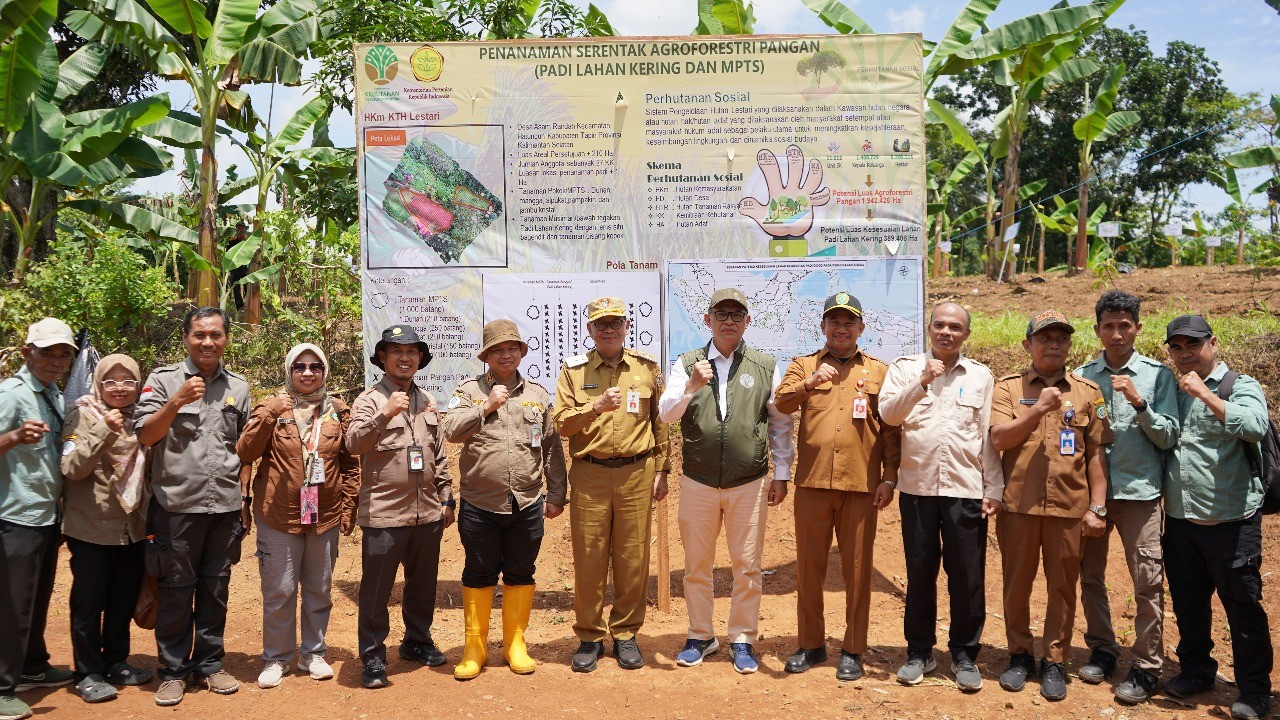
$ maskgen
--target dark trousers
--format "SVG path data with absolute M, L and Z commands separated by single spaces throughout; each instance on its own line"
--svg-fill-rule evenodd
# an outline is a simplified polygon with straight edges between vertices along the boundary
M 506 585 L 534 585 L 535 566 L 544 533 L 544 500 L 540 499 L 523 510 L 518 509 L 511 497 L 513 512 L 508 514 L 495 513 L 481 509 L 462 500 L 458 521 L 459 533 L 466 557 L 461 582 L 468 588 L 486 588 L 496 586 L 500 575 Z
M 988 522 L 981 514 L 981 499 L 912 495 L 904 492 L 899 494 L 907 579 L 904 627 L 908 656 L 930 656 L 937 641 L 937 581 L 940 564 L 946 571 L 951 614 L 948 646 L 954 660 L 976 662 L 985 620 L 985 558 Z
M 389 602 L 398 568 L 403 564 L 405 576 L 400 609 L 405 627 L 404 644 L 411 645 L 431 642 L 430 631 L 434 618 L 439 557 L 444 524 L 441 520 L 417 526 L 382 528 L 362 528 L 362 574 L 359 593 L 358 641 L 361 660 L 366 663 L 374 659 L 386 661 L 386 641 L 389 631 Z
M 57 563 L 58 525 L 31 527 L 0 520 L 0 627 L 3 638 L 0 642 L 0 695 L 14 695 L 21 674 L 25 671 L 39 672 L 48 665 L 49 658 L 44 639 L 49 603 L 52 594 Z
M 126 660 L 130 652 L 130 626 L 144 570 L 144 542 L 138 542 L 127 545 L 102 545 L 67 537 L 68 547 L 71 551 L 70 566 L 73 576 L 70 592 L 71 635 L 77 681 L 88 675 L 103 675 L 115 665 Z
M 150 509 L 149 524 L 159 554 L 156 635 L 161 679 L 184 678 L 191 674 L 206 677 L 221 670 L 224 653 L 224 636 L 231 565 L 239 561 L 244 530 L 239 511 L 207 514 L 167 512 L 153 501 Z
M 1236 683 L 1242 695 L 1266 695 L 1270 694 L 1273 651 L 1266 613 L 1261 603 L 1262 583 L 1259 569 L 1261 558 L 1261 515 L 1259 511 L 1248 519 L 1211 525 L 1199 525 L 1183 519 L 1167 517 L 1162 542 L 1171 598 L 1180 635 L 1177 652 L 1183 673 L 1210 681 L 1217 673 L 1217 662 L 1212 657 L 1212 595 L 1216 592 L 1226 612 L 1231 636 Z

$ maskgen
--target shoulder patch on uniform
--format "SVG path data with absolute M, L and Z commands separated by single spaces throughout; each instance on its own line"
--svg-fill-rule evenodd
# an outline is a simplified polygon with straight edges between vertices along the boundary
M 629 353 L 643 360 L 656 364 L 659 362 L 656 357 L 646 352 L 632 349 L 628 349 Z
M 578 367 L 586 364 L 588 360 L 588 356 L 584 354 L 580 354 L 565 359 L 565 365 L 571 368 Z
M 75 444 L 73 440 L 74 436 L 68 436 L 63 443 L 61 451 L 61 456 L 65 457 L 70 455 L 75 450 Z
M 1095 408 L 1096 415 L 1099 419 L 1106 420 L 1108 417 L 1108 413 L 1104 399 L 1100 398 L 1096 398 L 1092 402 Z
M 463 398 L 459 395 L 455 394 L 449 401 L 446 407 L 447 410 L 451 410 L 457 408 L 462 404 Z

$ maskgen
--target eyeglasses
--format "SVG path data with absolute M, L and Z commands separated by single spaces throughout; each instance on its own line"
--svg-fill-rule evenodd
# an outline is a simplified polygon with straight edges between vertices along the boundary
M 622 329 L 625 323 L 625 321 L 621 319 L 613 319 L 611 320 L 598 320 L 593 322 L 592 324 L 595 329 L 601 331 L 616 331 Z
M 747 312 L 740 310 L 736 311 L 715 310 L 711 314 L 716 321 L 723 322 L 731 320 L 736 323 L 744 321 L 747 316 Z
M 302 373 L 309 370 L 313 373 L 318 374 L 324 373 L 325 367 L 323 363 L 319 362 L 308 363 L 298 362 L 294 362 L 291 367 L 292 371 L 298 373 Z
M 134 390 L 138 387 L 138 382 L 134 380 L 103 380 L 100 385 L 107 391 L 120 389 L 127 390 Z

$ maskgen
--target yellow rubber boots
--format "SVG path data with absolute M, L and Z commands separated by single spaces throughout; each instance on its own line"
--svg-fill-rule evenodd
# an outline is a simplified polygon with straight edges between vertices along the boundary
M 503 596 L 503 625 L 504 655 L 511 670 L 518 674 L 528 674 L 535 671 L 536 663 L 528 654 L 524 634 L 529 622 L 535 589 L 535 585 L 504 585 Z
M 495 587 L 479 588 L 462 587 L 464 609 L 465 637 L 463 658 L 454 671 L 455 678 L 459 680 L 469 680 L 479 675 L 487 659 L 487 645 L 491 612 Z

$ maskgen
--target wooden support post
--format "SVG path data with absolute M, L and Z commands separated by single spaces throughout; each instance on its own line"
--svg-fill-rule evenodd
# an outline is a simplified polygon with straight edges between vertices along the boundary
M 670 612 L 671 602 L 670 557 L 670 546 L 668 526 L 668 501 L 664 499 L 658 503 L 656 517 L 657 529 L 657 606 L 659 611 L 665 613 Z

